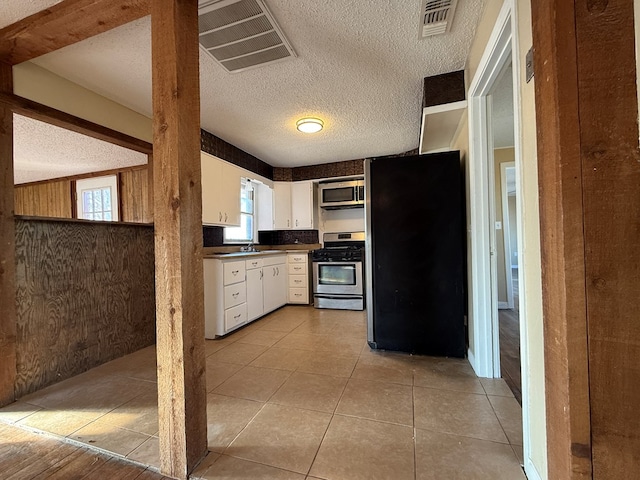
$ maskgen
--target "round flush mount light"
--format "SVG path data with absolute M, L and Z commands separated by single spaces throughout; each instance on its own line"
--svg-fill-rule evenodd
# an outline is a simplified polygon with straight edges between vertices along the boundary
M 296 123 L 296 127 L 300 132 L 307 133 L 317 133 L 323 129 L 324 123 L 321 119 L 312 117 L 308 117 L 300 119 Z

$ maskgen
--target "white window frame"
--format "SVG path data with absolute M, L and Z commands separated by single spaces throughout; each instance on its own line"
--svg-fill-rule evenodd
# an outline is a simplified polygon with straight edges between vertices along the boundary
M 107 221 L 116 222 L 120 220 L 118 187 L 118 176 L 114 174 L 103 176 L 76 180 L 75 185 L 77 213 L 77 218 L 98 221 Z M 99 220 L 89 219 L 85 217 L 85 213 L 83 207 L 83 192 L 90 190 L 106 189 L 107 187 L 111 193 L 112 218 L 109 220 Z

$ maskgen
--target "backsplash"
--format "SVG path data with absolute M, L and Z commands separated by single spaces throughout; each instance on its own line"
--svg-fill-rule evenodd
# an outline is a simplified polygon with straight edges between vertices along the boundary
M 341 177 L 364 175 L 364 159 L 357 159 L 345 161 L 314 165 L 289 168 L 273 167 L 273 181 L 299 181 L 320 179 L 324 178 Z M 391 155 L 388 157 L 398 157 L 418 155 L 418 149 L 414 149 L 403 153 Z
M 203 226 L 203 247 L 207 247 L 224 246 L 224 227 L 214 226 Z
M 208 132 L 201 129 L 201 150 L 257 174 L 272 180 L 274 168 L 270 165 L 263 161 Z
M 272 231 L 260 231 L 258 235 L 259 243 L 263 245 L 289 245 L 298 243 L 303 244 L 319 244 L 319 237 L 318 230 L 274 230 Z

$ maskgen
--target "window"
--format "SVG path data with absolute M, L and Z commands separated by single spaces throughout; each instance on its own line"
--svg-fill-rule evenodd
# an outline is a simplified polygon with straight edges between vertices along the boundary
M 81 219 L 104 221 L 119 221 L 118 205 L 117 176 L 115 175 L 106 176 L 77 180 L 76 184 L 77 217 Z
M 224 239 L 225 243 L 245 243 L 254 241 L 254 190 L 251 181 L 247 179 L 242 179 L 241 190 L 241 225 L 238 227 L 225 227 L 224 232 Z

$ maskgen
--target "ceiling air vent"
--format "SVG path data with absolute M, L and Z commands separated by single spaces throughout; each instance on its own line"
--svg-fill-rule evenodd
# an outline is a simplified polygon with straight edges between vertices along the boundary
M 450 29 L 453 18 L 457 0 L 421 0 L 422 4 L 420 26 L 420 37 L 422 38 L 447 33 Z
M 295 53 L 262 0 L 216 0 L 212 1 L 199 1 L 199 40 L 201 47 L 229 72 L 238 72 L 248 69 L 296 57 Z

